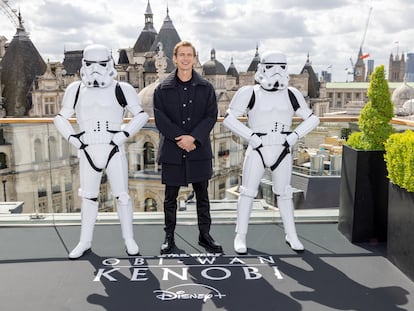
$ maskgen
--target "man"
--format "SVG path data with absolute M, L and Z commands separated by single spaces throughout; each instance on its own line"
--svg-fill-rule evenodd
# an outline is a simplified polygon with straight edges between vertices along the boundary
M 69 259 L 75 259 L 84 255 L 91 247 L 95 222 L 97 217 L 99 191 L 102 172 L 105 170 L 108 177 L 113 195 L 117 198 L 117 210 L 121 225 L 122 233 L 128 255 L 135 255 L 139 254 L 139 248 L 134 239 L 133 232 L 133 216 L 132 203 L 128 193 L 128 166 L 124 148 L 124 143 L 128 137 L 134 136 L 146 123 L 149 115 L 142 110 L 139 98 L 133 87 L 126 83 L 115 82 L 116 73 L 111 54 L 105 46 L 99 45 L 90 45 L 84 49 L 81 70 L 81 81 L 74 82 L 67 87 L 64 96 L 61 110 L 54 120 L 55 125 L 63 137 L 79 150 L 80 164 L 80 185 L 79 194 L 82 198 L 81 217 L 81 230 L 79 243 L 69 254 Z M 81 131 L 76 134 L 68 119 L 75 113 Z M 121 129 L 125 108 L 134 116 L 125 127 Z
M 273 185 L 272 189 L 277 197 L 277 205 L 283 222 L 285 233 L 285 240 L 294 251 L 303 251 L 304 247 L 298 238 L 295 227 L 292 194 L 292 189 L 290 185 L 292 166 L 292 160 L 290 150 L 297 140 L 313 130 L 319 123 L 319 118 L 314 115 L 301 94 L 297 89 L 288 86 L 289 77 L 287 69 L 287 63 L 285 55 L 279 52 L 270 51 L 262 55 L 255 77 L 258 84 L 240 88 L 233 98 L 231 102 L 224 121 L 224 125 L 237 135 L 245 139 L 249 144 L 243 166 L 242 184 L 240 188 L 240 195 L 238 200 L 236 234 L 234 241 L 234 248 L 237 253 L 243 254 L 247 252 L 246 237 L 253 200 L 257 194 L 260 181 L 267 168 L 271 170 Z M 304 121 L 293 130 L 291 126 L 294 115 L 301 117 Z M 237 118 L 245 114 L 248 118 L 248 127 L 240 122 Z
M 210 235 L 211 218 L 208 191 L 208 182 L 212 175 L 212 152 L 210 140 L 210 133 L 217 119 L 217 105 L 215 93 L 213 86 L 194 71 L 193 66 L 196 60 L 196 50 L 190 42 L 182 41 L 175 46 L 173 60 L 177 68 L 163 81 L 159 84 L 154 93 L 154 111 L 155 123 L 161 134 L 159 153 L 159 162 L 162 166 L 162 182 L 165 186 L 164 212 L 165 218 L 165 240 L 161 247 L 161 254 L 167 254 L 173 252 L 175 246 L 174 233 L 176 225 L 177 197 L 181 186 L 186 186 L 191 183 L 195 192 L 199 234 L 199 244 L 211 252 L 222 253 L 222 248 Z

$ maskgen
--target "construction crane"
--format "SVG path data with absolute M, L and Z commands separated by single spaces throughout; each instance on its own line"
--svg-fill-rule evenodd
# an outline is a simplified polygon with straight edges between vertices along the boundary
M 372 10 L 374 8 L 370 7 L 365 25 L 363 34 L 358 54 L 358 59 L 356 63 L 353 62 L 352 57 L 350 57 L 351 69 L 351 71 L 347 70 L 349 71 L 346 73 L 353 75 L 354 82 L 356 77 L 359 73 L 357 72 L 356 65 L 357 64 L 359 59 L 363 59 L 368 57 L 370 55 L 368 54 L 363 54 L 363 47 L 365 40 L 369 23 Z
M 23 30 L 23 21 L 20 12 L 19 12 L 15 9 L 11 8 L 9 4 L 7 3 L 10 1 L 6 0 L 1 0 L 0 3 L 0 9 L 2 12 L 11 22 L 16 28 L 22 28 Z

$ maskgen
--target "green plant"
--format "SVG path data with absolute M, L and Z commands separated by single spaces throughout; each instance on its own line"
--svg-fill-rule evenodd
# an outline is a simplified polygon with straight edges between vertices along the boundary
M 367 94 L 370 100 L 361 111 L 358 123 L 361 132 L 353 132 L 348 138 L 346 144 L 355 149 L 372 150 L 384 150 L 384 144 L 388 137 L 392 134 L 393 130 L 390 121 L 394 115 L 394 107 L 392 102 L 387 80 L 385 78 L 385 74 L 384 65 L 377 66 L 370 77 L 370 83 Z
M 388 177 L 392 182 L 400 187 L 405 189 L 409 192 L 414 192 L 414 132 L 407 130 L 402 133 L 391 134 L 385 143 L 385 154 L 384 156 L 388 172 Z

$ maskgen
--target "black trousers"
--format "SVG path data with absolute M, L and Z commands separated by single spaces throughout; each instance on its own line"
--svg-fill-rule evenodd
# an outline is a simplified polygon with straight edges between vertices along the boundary
M 208 193 L 208 180 L 202 182 L 192 183 L 196 198 L 197 217 L 200 234 L 209 233 L 211 224 L 210 205 Z M 178 193 L 181 186 L 172 186 L 166 185 L 165 188 L 164 213 L 165 219 L 165 229 L 166 234 L 174 234 L 175 229 L 176 225 L 177 201 Z

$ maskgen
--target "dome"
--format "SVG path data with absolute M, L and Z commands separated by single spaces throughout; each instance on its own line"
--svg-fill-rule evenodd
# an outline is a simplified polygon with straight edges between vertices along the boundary
M 403 111 L 407 113 L 409 115 L 414 115 L 414 99 L 409 99 L 411 100 L 407 100 L 403 105 Z
M 391 99 L 395 106 L 395 108 L 399 108 L 402 107 L 405 102 L 409 100 L 414 98 L 414 88 L 408 85 L 406 81 L 402 84 L 393 91 Z
M 154 117 L 153 108 L 153 98 L 154 92 L 159 83 L 159 80 L 156 80 L 156 81 L 147 86 L 141 90 L 138 94 L 139 98 L 140 98 L 143 110 L 148 113 L 150 117 Z
M 224 65 L 220 62 L 216 60 L 215 54 L 215 50 L 213 48 L 211 51 L 211 59 L 205 63 L 203 65 L 204 74 L 207 75 L 226 75 L 226 71 Z

